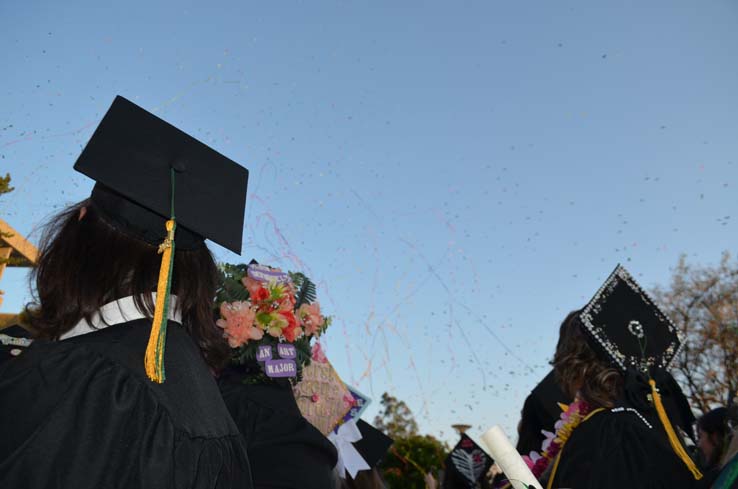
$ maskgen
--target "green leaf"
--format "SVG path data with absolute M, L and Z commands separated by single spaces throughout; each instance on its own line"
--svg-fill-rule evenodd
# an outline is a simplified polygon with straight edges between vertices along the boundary
M 241 282 L 242 278 L 246 275 L 247 265 L 243 264 L 235 265 L 224 263 L 219 265 L 218 269 L 219 277 L 219 285 L 216 291 L 216 299 L 218 303 L 225 302 L 245 301 L 249 299 L 249 295 L 248 291 Z
M 317 297 L 316 286 L 308 277 L 299 272 L 290 274 L 297 291 L 296 296 L 296 308 L 298 308 L 304 304 L 310 304 L 315 301 Z

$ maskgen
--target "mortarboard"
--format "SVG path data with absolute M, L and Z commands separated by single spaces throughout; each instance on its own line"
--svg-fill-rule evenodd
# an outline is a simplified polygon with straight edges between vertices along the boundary
M 117 96 L 77 160 L 73 168 L 98 182 L 92 192 L 92 203 L 121 231 L 157 245 L 166 237 L 164 222 L 171 217 L 173 208 L 177 223 L 177 246 L 181 249 L 193 248 L 204 239 L 209 239 L 236 253 L 241 253 L 241 247 L 248 173 L 246 169 L 180 130 L 124 98 Z M 175 174 L 175 195 L 173 200 L 170 190 L 172 169 Z
M 589 303 L 585 306 L 580 315 L 584 327 L 596 348 L 615 366 L 624 372 L 630 367 L 646 373 L 652 367 L 666 369 L 677 354 L 681 345 L 680 334 L 675 326 L 631 276 L 624 267 L 618 265 Z
M 694 462 L 687 453 L 675 432 L 662 401 L 661 395 L 652 374 L 668 369 L 681 347 L 680 333 L 671 321 L 659 308 L 627 271 L 624 267 L 618 265 L 588 304 L 583 309 L 580 315 L 584 328 L 598 352 L 626 375 L 631 377 L 641 375 L 647 376 L 650 389 L 649 399 L 656 411 L 674 451 L 692 473 L 695 479 L 701 479 L 702 475 Z
M 358 418 L 357 425 L 362 436 L 361 440 L 354 443 L 354 446 L 370 467 L 376 467 L 382 460 L 394 441 L 388 436 L 368 423 Z
M 122 97 L 117 96 L 75 163 L 74 168 L 97 182 L 91 196 L 92 205 L 108 223 L 123 233 L 159 246 L 162 258 L 152 330 L 145 356 L 146 374 L 155 382 L 163 382 L 165 378 L 163 361 L 175 243 L 184 250 L 202 246 L 204 239 L 209 239 L 240 254 L 248 174 L 246 169 L 173 126 Z
M 489 470 L 493 462 L 490 456 L 466 434 L 462 433 L 460 441 L 456 445 L 449 454 L 446 460 L 447 470 L 453 471 L 456 476 L 455 478 L 463 487 L 473 488 L 477 487 L 477 483 Z

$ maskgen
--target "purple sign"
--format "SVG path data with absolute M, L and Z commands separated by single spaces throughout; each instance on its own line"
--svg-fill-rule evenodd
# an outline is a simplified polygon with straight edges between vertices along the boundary
M 272 351 L 271 346 L 267 345 L 261 345 L 258 349 L 256 357 L 257 361 L 261 362 L 269 360 L 272 358 Z
M 267 376 L 272 378 L 289 377 L 295 377 L 297 374 L 297 369 L 296 364 L 293 360 L 285 359 L 279 359 L 277 360 L 268 360 L 265 362 L 264 369 Z
M 274 270 L 269 267 L 262 265 L 250 265 L 247 270 L 248 277 L 261 282 L 267 282 L 286 283 L 290 281 L 289 274 L 276 270 Z
M 291 344 L 281 343 L 277 345 L 278 353 L 280 358 L 289 359 L 296 359 L 296 348 Z

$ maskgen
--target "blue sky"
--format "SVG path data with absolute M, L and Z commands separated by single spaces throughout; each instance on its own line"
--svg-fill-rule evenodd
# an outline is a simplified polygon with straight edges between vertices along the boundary
M 23 234 L 31 233 L 48 215 L 88 195 L 93 182 L 71 170 L 75 159 L 115 95 L 124 95 L 246 166 L 251 172 L 243 258 L 306 272 L 318 283 L 323 309 L 336 319 L 325 339 L 326 351 L 345 380 L 376 399 L 386 390 L 408 402 L 424 431 L 451 440 L 451 423 L 472 423 L 475 436 L 496 422 L 513 432 L 524 396 L 546 372 L 560 321 L 568 311 L 584 304 L 619 261 L 648 287 L 666 283 L 681 253 L 696 263 L 716 263 L 724 250 L 735 251 L 738 172 L 738 63 L 738 4 L 674 0 L 644 2 L 189 2 L 3 2 L 0 6 L 0 35 L 5 69 L 0 94 L 0 172 L 11 172 L 17 191 L 0 200 L 0 214 Z M 2 311 L 18 310 L 29 297 L 25 274 L 10 269 L 1 280 L 6 296 Z M 218 259 L 234 262 L 240 259 L 213 244 Z

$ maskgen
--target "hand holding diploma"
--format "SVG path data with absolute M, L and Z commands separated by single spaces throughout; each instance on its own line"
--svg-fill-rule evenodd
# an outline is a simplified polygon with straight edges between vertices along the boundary
M 542 489 L 542 487 L 518 453 L 514 446 L 512 445 L 503 431 L 499 426 L 494 426 L 483 434 L 481 438 L 488 449 L 495 462 L 502 470 L 515 489 Z

